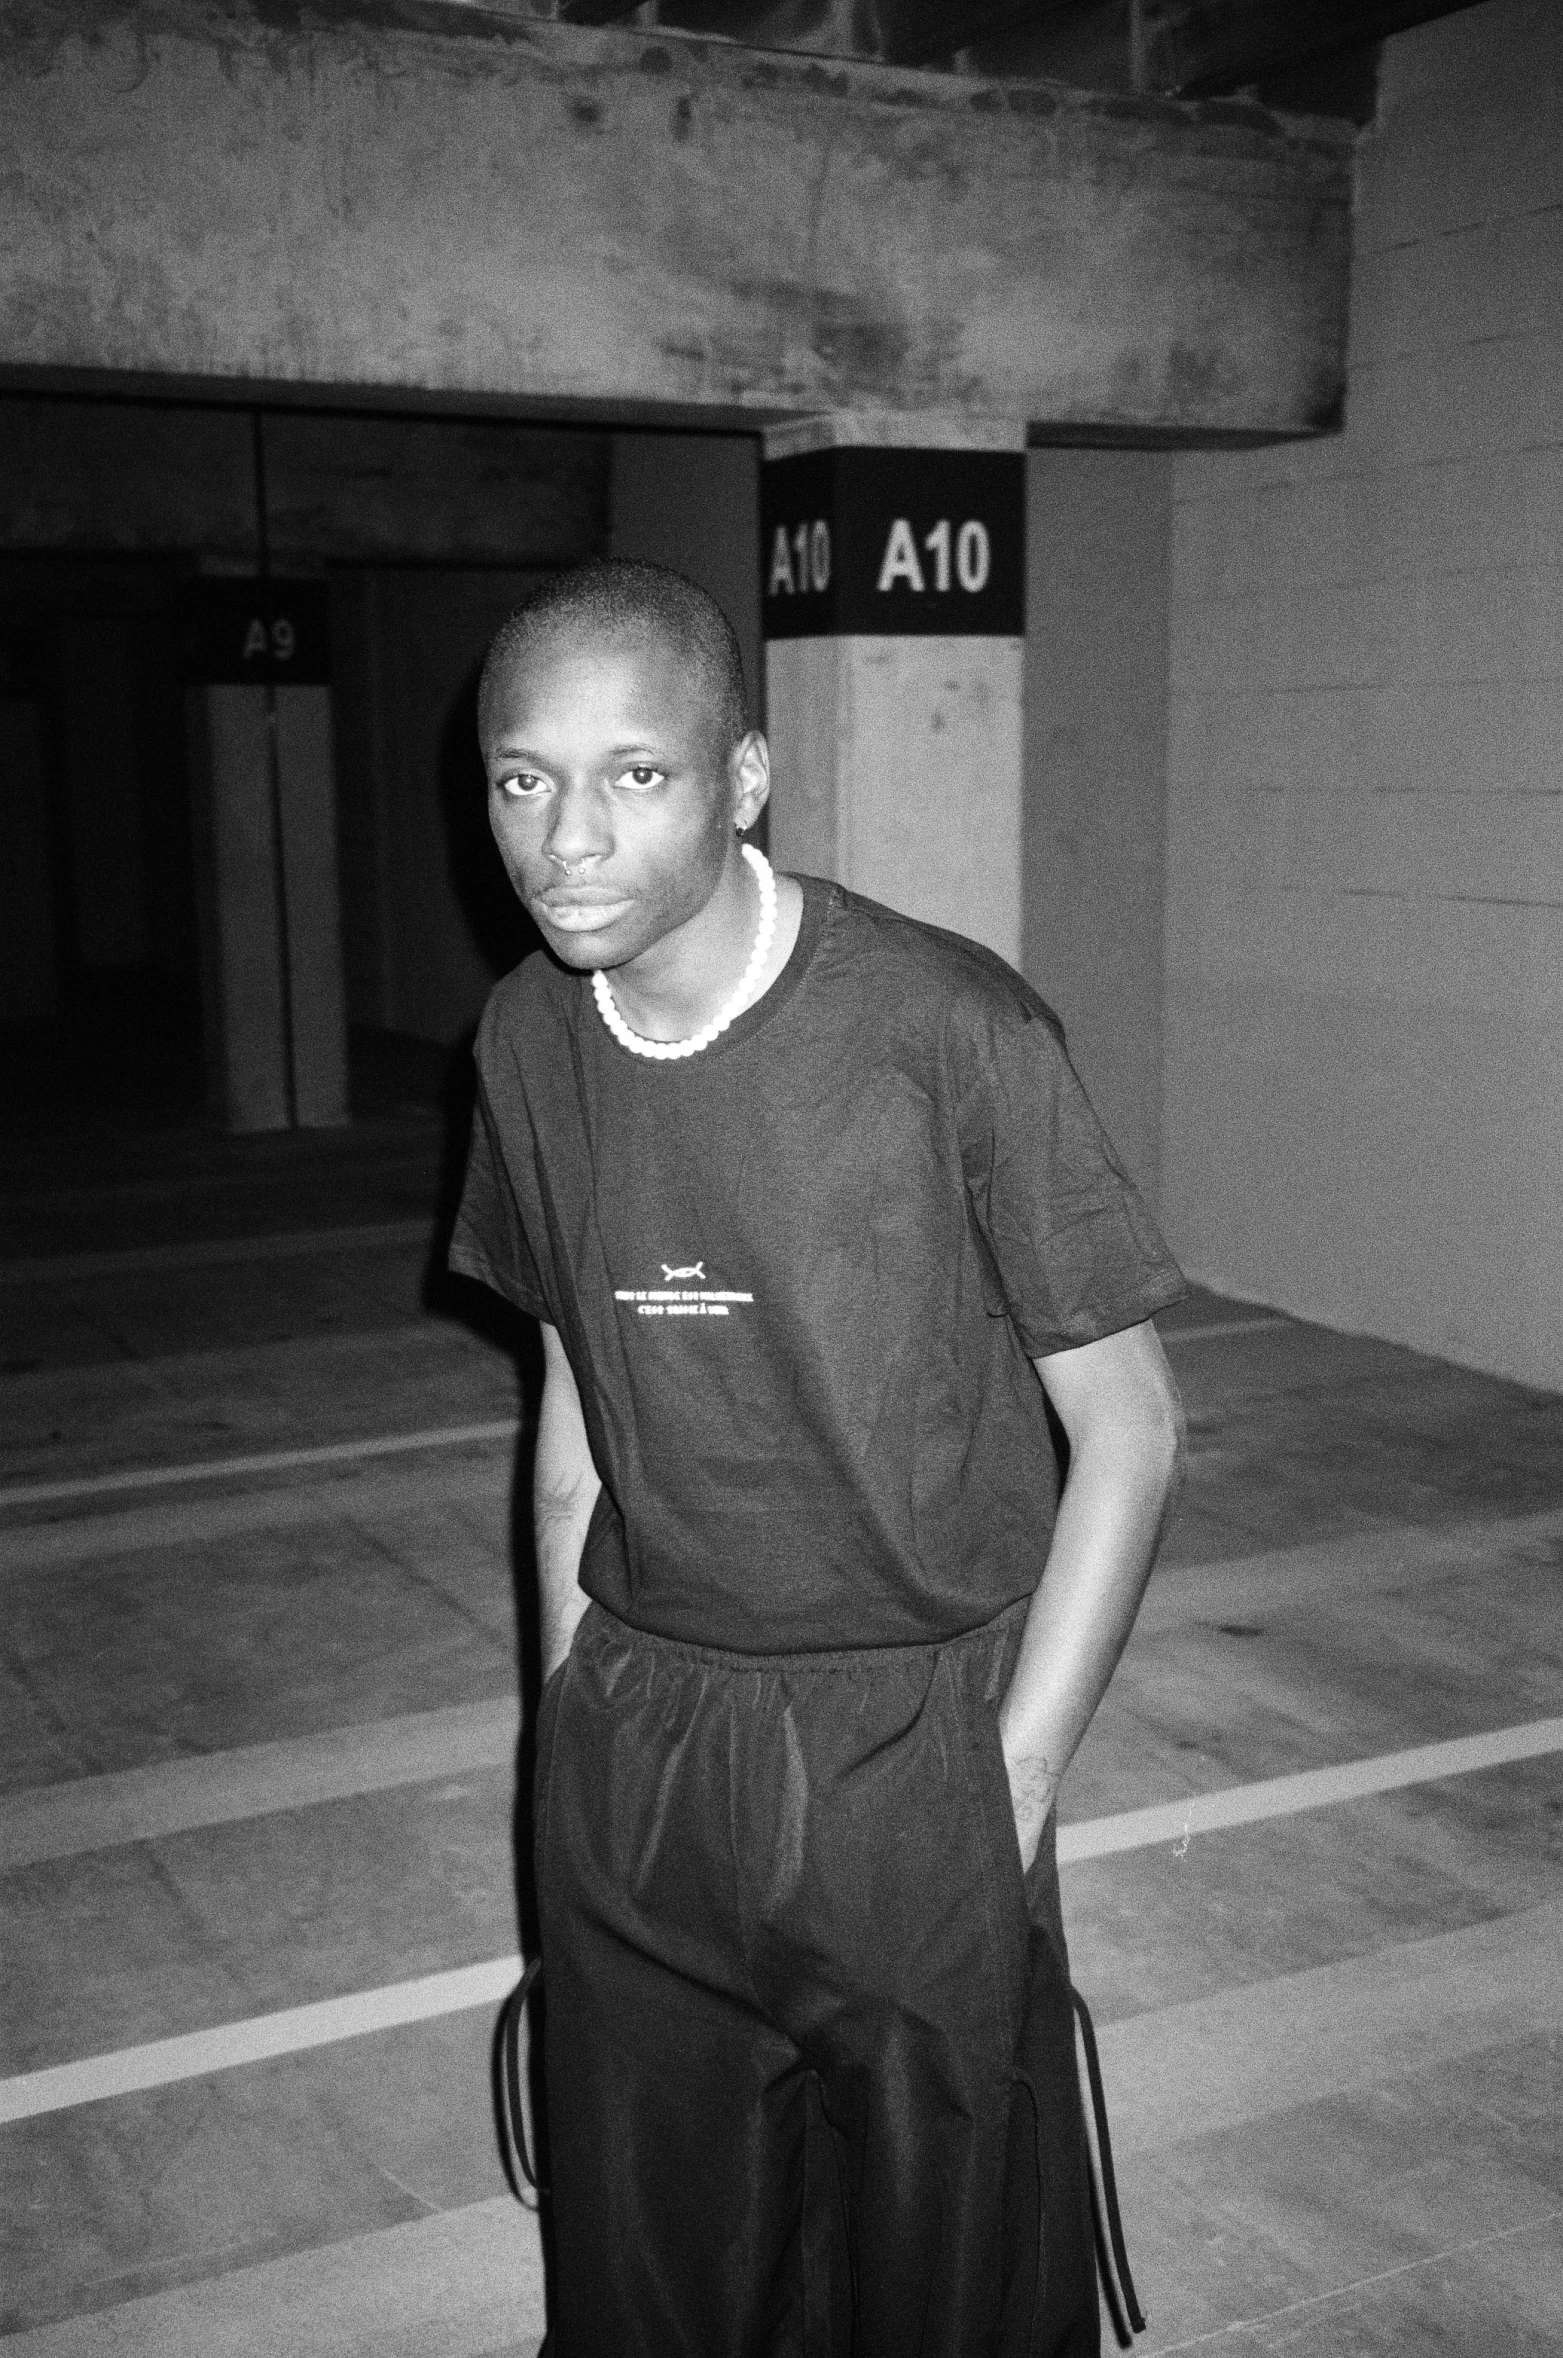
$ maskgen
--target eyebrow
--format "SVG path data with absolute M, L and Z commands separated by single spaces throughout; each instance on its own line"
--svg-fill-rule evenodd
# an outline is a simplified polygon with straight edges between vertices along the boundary
M 671 759 L 671 755 L 659 752 L 656 747 L 645 740 L 634 740 L 608 748 L 606 759 L 621 760 L 638 756 L 649 756 L 659 763 Z M 494 748 L 492 758 L 499 761 L 532 763 L 542 769 L 550 766 L 543 756 L 524 746 L 516 745 L 505 745 Z

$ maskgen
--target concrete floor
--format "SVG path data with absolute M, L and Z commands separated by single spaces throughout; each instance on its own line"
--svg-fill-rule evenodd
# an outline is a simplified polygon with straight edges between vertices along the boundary
M 510 1517 L 516 1407 L 530 1377 L 502 1327 L 426 1277 L 428 1221 L 448 1158 L 434 1108 L 407 1104 L 332 1140 L 96 1139 L 23 1142 L 0 1179 L 0 1918 L 5 1992 L 0 2141 L 6 2245 L 0 2325 L 20 2358 L 475 2358 L 533 2351 L 543 2323 L 536 2224 L 505 2192 L 490 2127 L 487 2042 L 517 1936 L 509 1849 L 518 1663 Z M 1560 2146 L 1563 1401 L 1203 1295 L 1163 1322 L 1193 1428 L 1189 1495 L 1128 1656 L 1066 1789 L 1065 1894 L 1077 1979 L 1098 2011 L 1131 2252 L 1155 2351 L 1521 2354 L 1563 2349 L 1563 2150 Z M 1357 1778 L 1270 1783 L 1365 1761 Z

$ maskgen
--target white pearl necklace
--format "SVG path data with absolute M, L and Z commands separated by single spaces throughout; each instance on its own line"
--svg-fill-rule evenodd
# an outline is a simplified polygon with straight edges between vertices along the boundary
M 725 1032 L 743 1010 L 766 963 L 775 934 L 778 910 L 778 898 L 774 874 L 767 859 L 755 846 L 744 843 L 741 854 L 755 874 L 760 898 L 759 924 L 747 964 L 734 993 L 721 1013 L 690 1037 L 675 1042 L 646 1038 L 629 1027 L 615 1002 L 604 970 L 594 970 L 591 978 L 596 1007 L 608 1031 L 621 1046 L 635 1055 L 654 1060 L 679 1060 L 699 1054 Z

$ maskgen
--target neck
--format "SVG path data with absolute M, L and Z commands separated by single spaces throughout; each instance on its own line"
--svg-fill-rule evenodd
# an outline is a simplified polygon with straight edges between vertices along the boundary
M 639 1035 L 652 1040 L 675 1040 L 689 1036 L 721 1013 L 740 981 L 752 949 L 760 916 L 757 886 L 735 838 L 714 891 L 699 912 L 609 975 L 611 992 L 625 1020 Z

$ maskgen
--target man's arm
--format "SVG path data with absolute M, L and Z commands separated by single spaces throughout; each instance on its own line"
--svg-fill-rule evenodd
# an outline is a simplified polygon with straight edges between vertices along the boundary
M 1176 1389 L 1155 1329 L 1147 1322 L 1085 1346 L 1039 1358 L 1034 1364 L 1070 1442 L 1070 1462 L 1045 1571 L 1031 1604 L 999 1722 L 1023 1860 L 1029 1868 L 1064 1773 L 1110 1680 L 1133 1624 L 1177 1488 L 1183 1451 L 1183 1417 Z
M 601 1486 L 591 1455 L 574 1375 L 556 1329 L 545 1322 L 541 1329 L 544 1349 L 545 1379 L 534 1460 L 533 1496 L 535 1544 L 539 1581 L 543 1681 L 565 1660 L 587 1601 L 578 1576 L 587 1527 Z

